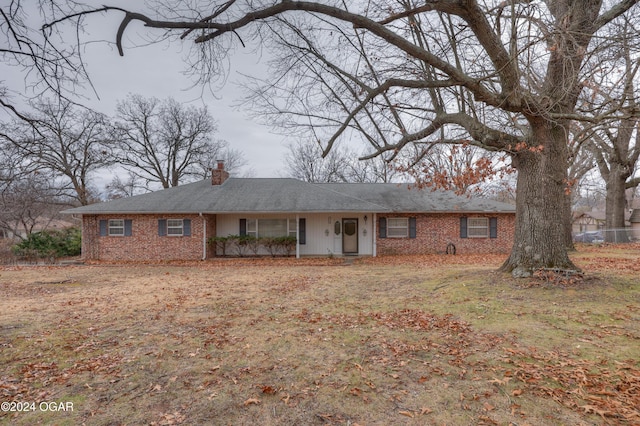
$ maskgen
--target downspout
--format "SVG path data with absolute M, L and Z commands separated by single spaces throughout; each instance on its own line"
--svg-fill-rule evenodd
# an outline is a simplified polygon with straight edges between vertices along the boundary
M 207 256 L 207 223 L 206 219 L 200 211 L 199 216 L 202 218 L 203 222 L 203 255 L 201 260 L 206 260 Z

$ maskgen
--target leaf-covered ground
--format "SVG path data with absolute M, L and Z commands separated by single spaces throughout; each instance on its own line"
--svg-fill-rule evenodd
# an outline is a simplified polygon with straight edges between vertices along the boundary
M 424 256 L 359 259 L 226 259 L 184 264 L 124 265 L 100 264 L 64 267 L 15 267 L 0 269 L 0 402 L 14 402 L 9 411 L 0 412 L 0 424 L 107 425 L 238 424 L 373 425 L 402 424 L 547 425 L 640 424 L 640 249 L 636 246 L 584 247 L 573 256 L 583 274 L 540 274 L 529 280 L 514 280 L 495 271 L 504 259 L 499 256 Z

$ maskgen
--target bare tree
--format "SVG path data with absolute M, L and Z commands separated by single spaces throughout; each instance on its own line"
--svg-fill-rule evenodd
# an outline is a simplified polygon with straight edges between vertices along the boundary
M 345 170 L 347 166 L 347 158 L 341 150 L 335 150 L 324 157 L 322 155 L 322 149 L 316 144 L 301 141 L 288 145 L 288 152 L 285 158 L 285 162 L 289 176 L 308 182 L 324 183 L 337 182 L 346 182 Z
M 80 11 L 85 10 L 79 2 L 54 0 L 34 3 L 22 0 L 9 0 L 0 7 L 0 62 L 5 67 L 11 67 L 22 72 L 23 78 L 13 82 L 5 80 L 0 81 L 0 108 L 14 117 L 28 122 L 31 118 L 23 111 L 26 105 L 24 101 L 25 95 L 34 99 L 46 96 L 67 98 L 76 92 L 77 88 L 89 79 L 85 69 L 80 45 L 76 43 L 69 43 L 69 33 L 55 25 L 44 29 L 36 23 L 41 19 L 45 22 L 54 22 L 64 17 L 66 23 L 73 24 L 77 38 L 83 33 L 83 22 L 85 15 Z
M 52 174 L 42 171 L 37 172 L 15 173 L 9 178 L 6 173 L 1 173 L 2 181 L 0 188 L 0 229 L 6 237 L 22 239 L 32 233 L 36 226 L 45 227 L 54 218 L 61 207 L 60 190 L 52 185 Z
M 185 106 L 170 98 L 163 101 L 156 98 L 146 98 L 139 95 L 130 95 L 127 99 L 118 103 L 115 127 L 115 137 L 119 148 L 117 154 L 118 163 L 135 177 L 144 181 L 146 186 L 153 183 L 159 184 L 165 189 L 202 177 L 212 165 L 211 160 L 230 158 L 230 166 L 238 165 L 239 154 L 226 150 L 227 142 L 211 139 L 217 130 L 217 124 L 205 107 Z
M 234 175 L 238 174 L 247 164 L 246 158 L 243 152 L 237 149 L 233 149 L 228 141 L 216 139 L 210 149 L 197 159 L 195 177 L 203 179 L 210 177 L 211 168 L 215 168 L 218 160 L 224 161 L 225 170 Z M 243 169 L 243 175 L 246 175 L 247 171 Z
M 59 188 L 68 191 L 68 196 L 75 198 L 82 206 L 91 203 L 93 199 L 90 183 L 93 173 L 110 165 L 113 160 L 111 153 L 107 118 L 101 114 L 77 107 L 67 100 L 61 99 L 57 101 L 46 99 L 32 103 L 33 112 L 23 112 L 24 119 L 20 118 L 0 125 L 0 136 L 12 144 L 21 160 L 23 167 L 33 172 L 52 172 L 56 180 L 61 180 Z
M 616 110 L 615 114 L 609 114 L 606 121 L 592 123 L 584 128 L 582 134 L 586 147 L 593 157 L 606 186 L 605 217 L 605 226 L 609 229 L 625 228 L 625 213 L 628 208 L 626 194 L 627 190 L 637 187 L 640 183 L 640 177 L 635 176 L 640 156 L 640 108 L 638 94 L 640 75 L 640 58 L 637 54 L 636 46 L 631 45 L 638 36 L 637 28 L 626 20 L 618 27 L 621 34 L 628 34 L 628 37 L 622 37 L 619 46 L 608 53 L 617 60 L 612 60 L 612 66 L 618 65 L 624 72 L 606 73 L 599 75 L 599 81 L 593 78 L 586 82 L 592 87 L 592 98 L 584 100 L 585 105 L 602 114 L 603 109 Z M 622 236 L 607 232 L 607 237 L 612 241 L 619 241 Z
M 576 203 L 583 198 L 581 189 L 584 187 L 585 178 L 594 167 L 594 159 L 592 154 L 584 145 L 580 140 L 580 134 L 576 135 L 572 130 L 568 145 L 568 156 L 569 168 L 567 174 L 567 196 L 565 199 L 565 228 L 567 231 L 565 237 L 565 246 L 571 250 L 575 250 L 573 239 L 573 222 Z
M 126 180 L 123 180 L 121 173 L 117 173 L 112 179 L 109 184 L 106 185 L 107 197 L 110 200 L 130 197 L 148 191 L 143 181 L 135 174 L 131 172 L 125 172 Z
M 288 152 L 285 158 L 288 176 L 310 182 L 322 182 L 326 183 L 335 182 L 365 183 L 390 182 L 401 174 L 397 169 L 388 163 L 380 156 L 364 160 L 359 160 L 358 155 L 345 148 L 338 147 L 330 151 L 327 155 L 323 156 L 323 151 L 319 144 L 302 141 L 288 145 Z
M 348 166 L 347 174 L 349 177 L 349 182 L 360 183 L 389 183 L 406 180 L 406 176 L 391 162 L 386 161 L 382 156 L 378 156 L 364 160 L 358 158 L 360 155 L 351 154 L 349 158 L 350 160 Z
M 165 8 L 157 18 L 116 8 L 99 9 L 125 13 L 116 40 L 122 54 L 122 37 L 129 23 L 137 19 L 152 28 L 162 28 L 184 39 L 194 39 L 202 57 L 194 58 L 192 70 L 203 72 L 204 79 L 218 72 L 228 50 L 239 37 L 256 35 L 276 44 L 275 81 L 259 93 L 271 109 L 264 114 L 280 114 L 284 125 L 305 130 L 323 142 L 327 153 L 349 128 L 371 144 L 370 156 L 398 152 L 409 144 L 440 143 L 465 143 L 509 155 L 512 166 L 518 170 L 515 243 L 502 269 L 522 276 L 539 267 L 575 268 L 565 248 L 568 180 L 568 138 L 571 121 L 585 119 L 584 111 L 577 108 L 578 97 L 588 88 L 583 84 L 591 75 L 603 72 L 609 60 L 603 52 L 620 42 L 611 25 L 623 17 L 638 19 L 638 0 L 551 0 L 544 2 L 411 1 L 325 2 L 290 1 L 264 2 L 230 0 L 218 3 L 204 2 L 192 8 Z
M 0 138 L 0 192 L 4 191 L 16 178 L 17 173 L 17 169 L 20 163 L 16 158 L 13 147 L 9 142 Z
M 640 183 L 640 177 L 635 176 L 636 166 L 640 152 L 640 117 L 636 118 L 622 119 L 618 124 L 617 128 L 607 129 L 602 136 L 597 133 L 593 135 L 591 148 L 593 151 L 598 169 L 605 182 L 606 188 L 605 215 L 605 226 L 609 229 L 619 229 L 625 227 L 625 212 L 629 208 L 626 195 L 627 190 L 637 187 Z

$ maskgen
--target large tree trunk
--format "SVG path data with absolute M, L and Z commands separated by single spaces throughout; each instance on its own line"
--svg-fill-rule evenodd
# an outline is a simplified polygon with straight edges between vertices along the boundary
M 626 192 L 626 181 L 629 175 L 624 166 L 616 163 L 611 163 L 606 182 L 606 203 L 605 224 L 606 230 L 604 238 L 606 242 L 617 243 L 628 242 L 629 238 L 625 229 Z
M 545 120 L 539 119 L 532 122 L 532 134 L 530 146 L 543 146 L 542 150 L 530 149 L 522 149 L 513 155 L 513 165 L 518 169 L 515 232 L 514 243 L 510 256 L 500 269 L 510 273 L 517 277 L 530 276 L 537 268 L 550 268 L 577 269 L 569 258 L 566 243 L 566 208 L 570 204 L 566 202 L 567 192 L 567 148 L 564 129 Z
M 575 251 L 575 248 L 573 238 L 573 223 L 572 200 L 572 195 L 572 193 L 565 194 L 564 207 L 563 205 L 564 216 L 565 238 L 565 246 L 568 251 Z M 571 188 L 572 190 L 576 190 L 578 188 Z

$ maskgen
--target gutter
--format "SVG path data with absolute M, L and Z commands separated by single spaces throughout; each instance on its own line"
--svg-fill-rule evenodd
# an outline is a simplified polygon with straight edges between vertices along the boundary
M 201 261 L 202 260 L 206 260 L 207 256 L 207 222 L 205 217 L 204 217 L 202 212 L 198 213 L 198 215 L 202 218 L 203 222 L 203 253 Z

